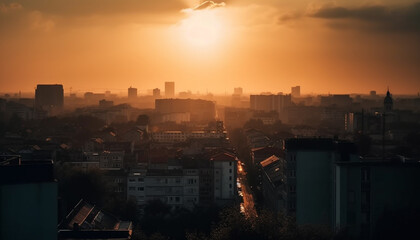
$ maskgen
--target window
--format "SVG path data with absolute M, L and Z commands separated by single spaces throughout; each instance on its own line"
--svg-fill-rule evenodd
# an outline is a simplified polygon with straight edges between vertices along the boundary
M 293 210 L 291 211 L 296 210 L 296 203 L 294 202 L 290 202 L 289 205 L 290 210 Z
M 363 168 L 361 168 L 361 180 L 365 182 L 371 181 L 370 180 L 370 173 L 369 168 L 365 167 Z
M 232 188 L 232 184 L 229 184 L 229 188 Z
M 129 190 L 134 191 L 135 189 L 135 187 L 129 187 Z
M 144 178 L 138 178 L 139 183 L 140 182 L 144 182 Z
M 232 176 L 229 176 L 229 180 L 232 180 Z
M 229 162 L 229 166 L 232 166 L 232 162 Z
M 138 191 L 144 191 L 144 187 L 138 187 L 138 189 L 137 187 Z
M 175 202 L 180 202 L 180 197 L 175 197 Z
M 135 179 L 131 178 L 130 177 L 129 182 L 135 182 Z
M 229 173 L 232 173 L 232 169 L 229 169 Z
M 290 186 L 289 187 L 289 192 L 292 193 L 296 193 L 296 186 L 292 185 Z

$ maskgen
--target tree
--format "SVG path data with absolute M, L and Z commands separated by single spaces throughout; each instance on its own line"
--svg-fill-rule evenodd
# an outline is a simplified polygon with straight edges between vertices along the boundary
M 67 208 L 68 213 L 77 203 L 80 199 L 84 199 L 88 202 L 99 205 L 99 206 L 103 206 L 108 196 L 107 191 L 107 187 L 102 175 L 98 170 L 91 170 L 87 172 L 82 171 L 77 169 L 65 167 L 57 167 L 56 172 L 56 177 L 58 181 L 59 196 L 63 199 Z

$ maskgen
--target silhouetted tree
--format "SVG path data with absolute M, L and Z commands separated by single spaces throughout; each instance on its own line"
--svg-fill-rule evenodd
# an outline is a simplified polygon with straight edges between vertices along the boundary
M 67 208 L 67 212 L 73 208 L 81 198 L 91 203 L 96 204 L 102 207 L 107 199 L 107 186 L 101 174 L 98 170 L 92 170 L 85 172 L 73 168 L 61 167 L 62 168 L 56 167 L 56 177 L 58 181 L 59 196 L 63 199 Z

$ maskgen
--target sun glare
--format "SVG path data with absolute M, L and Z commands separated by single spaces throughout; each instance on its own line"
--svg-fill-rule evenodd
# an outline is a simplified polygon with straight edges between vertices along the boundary
M 200 47 L 208 47 L 213 46 L 220 42 L 223 37 L 225 33 L 225 29 L 220 12 L 213 10 L 202 10 L 198 11 L 194 11 L 190 12 L 188 17 L 180 22 L 180 32 L 189 45 Z

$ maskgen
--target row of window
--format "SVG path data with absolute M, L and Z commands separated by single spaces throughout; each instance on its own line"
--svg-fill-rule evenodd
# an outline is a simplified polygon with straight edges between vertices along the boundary
M 137 187 L 137 191 L 144 191 L 144 187 Z M 135 191 L 136 189 L 136 187 L 129 187 L 130 192 L 131 191 Z
M 136 178 L 129 178 L 129 182 L 136 182 Z M 137 178 L 137 181 L 140 182 L 144 182 L 144 178 Z

